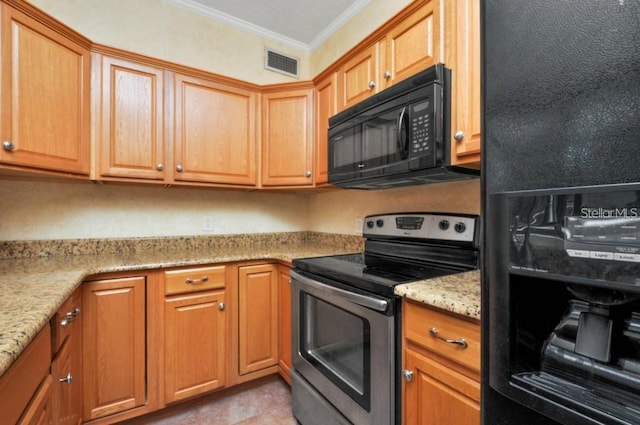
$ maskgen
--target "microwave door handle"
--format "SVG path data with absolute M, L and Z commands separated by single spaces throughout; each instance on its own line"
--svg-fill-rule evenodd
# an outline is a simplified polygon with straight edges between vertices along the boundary
M 327 285 L 300 275 L 294 271 L 290 271 L 290 276 L 292 280 L 296 280 L 300 282 L 304 285 L 310 288 L 344 298 L 350 302 L 378 311 L 383 312 L 387 311 L 388 303 L 386 300 L 382 300 L 351 292 Z
M 403 132 L 403 125 L 405 121 L 406 115 L 406 107 L 403 107 L 398 118 L 397 125 L 397 147 L 400 158 L 405 159 L 408 157 L 408 151 L 409 137 L 408 132 L 409 126 L 404 126 L 405 130 Z M 404 140 L 402 139 L 404 135 Z

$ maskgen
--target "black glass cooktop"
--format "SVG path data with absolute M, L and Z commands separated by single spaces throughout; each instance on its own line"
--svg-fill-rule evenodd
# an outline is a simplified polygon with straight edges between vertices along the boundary
M 293 266 L 300 270 L 338 282 L 342 286 L 350 286 L 372 293 L 389 296 L 393 295 L 394 287 L 399 284 L 428 279 L 460 272 L 467 270 L 460 267 L 448 267 L 441 265 L 432 265 L 425 263 L 416 263 L 390 257 L 360 253 L 332 256 L 298 259 L 293 260 Z

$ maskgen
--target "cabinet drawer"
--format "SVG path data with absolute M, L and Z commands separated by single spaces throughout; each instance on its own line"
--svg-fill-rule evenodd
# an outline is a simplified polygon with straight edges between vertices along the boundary
M 406 301 L 403 315 L 406 338 L 438 354 L 477 372 L 480 368 L 480 326 L 476 324 L 427 308 Z M 448 342 L 443 339 L 457 341 L 464 340 L 466 347 L 452 342 Z
M 165 295 L 181 293 L 192 292 L 225 287 L 225 266 L 215 266 L 213 267 L 208 267 L 184 269 L 178 270 L 166 271 L 164 275 L 165 281 Z
M 54 316 L 51 322 L 52 330 L 52 352 L 53 354 L 57 353 L 63 343 L 74 327 L 79 326 L 76 322 L 81 312 L 80 306 L 81 304 L 81 291 L 78 289 L 69 297 Z

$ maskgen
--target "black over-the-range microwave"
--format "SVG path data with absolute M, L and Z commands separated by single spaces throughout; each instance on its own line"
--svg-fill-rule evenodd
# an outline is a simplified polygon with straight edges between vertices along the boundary
M 451 165 L 450 127 L 451 93 L 451 71 L 441 64 L 437 64 L 372 96 L 329 119 L 328 146 L 329 183 L 340 187 L 364 189 L 380 189 L 479 177 L 479 171 Z

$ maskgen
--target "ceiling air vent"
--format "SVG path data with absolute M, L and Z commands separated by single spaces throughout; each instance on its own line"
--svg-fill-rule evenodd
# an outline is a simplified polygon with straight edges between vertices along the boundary
M 281 73 L 298 78 L 299 77 L 298 64 L 298 58 L 290 57 L 269 49 L 265 49 L 265 68 L 273 71 Z

